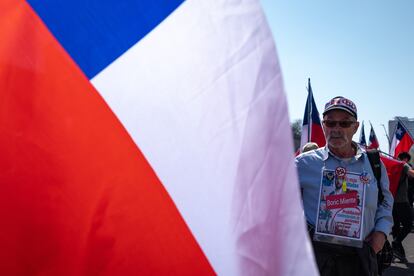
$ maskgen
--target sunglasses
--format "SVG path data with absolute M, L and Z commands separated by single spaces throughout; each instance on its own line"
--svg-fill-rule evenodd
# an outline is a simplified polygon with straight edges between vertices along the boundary
M 336 127 L 338 125 L 342 128 L 348 128 L 354 123 L 356 122 L 352 121 L 341 121 L 327 120 L 323 120 L 323 124 L 327 127 L 332 128 Z

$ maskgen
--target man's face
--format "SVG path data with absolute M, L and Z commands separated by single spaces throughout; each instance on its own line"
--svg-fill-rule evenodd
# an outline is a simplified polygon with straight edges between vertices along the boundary
M 323 124 L 323 128 L 325 135 L 326 140 L 329 147 L 335 149 L 339 149 L 348 147 L 351 144 L 353 135 L 355 134 L 359 126 L 359 122 L 357 122 L 355 118 L 347 112 L 342 110 L 330 110 L 323 118 L 324 122 Z

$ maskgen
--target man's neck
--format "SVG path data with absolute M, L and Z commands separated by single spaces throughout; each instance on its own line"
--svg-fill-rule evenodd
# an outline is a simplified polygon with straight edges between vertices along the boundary
M 333 148 L 329 147 L 329 150 L 336 156 L 340 158 L 350 158 L 356 155 L 356 149 L 354 145 L 352 144 L 349 145 L 349 146 L 341 148 Z

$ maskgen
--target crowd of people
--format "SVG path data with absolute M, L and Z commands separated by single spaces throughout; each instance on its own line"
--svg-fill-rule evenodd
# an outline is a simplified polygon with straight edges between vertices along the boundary
M 414 171 L 408 164 L 411 158 L 407 152 L 401 153 L 398 157 L 401 161 L 405 162 L 396 194 L 392 195 L 389 189 L 389 183 L 386 168 L 379 158 L 379 154 L 372 153 L 351 140 L 359 127 L 357 108 L 354 102 L 344 97 L 338 96 L 326 103 L 323 113 L 322 125 L 327 145 L 319 148 L 316 143 L 309 143 L 304 146 L 300 155 L 296 157 L 295 162 L 297 168 L 302 195 L 304 211 L 317 264 L 321 275 L 381 275 L 383 267 L 377 254 L 382 251 L 385 244 L 391 234 L 393 254 L 402 262 L 407 262 L 402 242 L 411 231 L 413 223 L 412 209 L 414 189 L 409 183 L 414 176 Z

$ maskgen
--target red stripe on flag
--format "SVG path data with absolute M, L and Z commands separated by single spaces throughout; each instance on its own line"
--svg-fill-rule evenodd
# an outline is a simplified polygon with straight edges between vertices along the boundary
M 396 196 L 396 193 L 398 189 L 399 183 L 400 178 L 403 170 L 404 163 L 395 159 L 393 159 L 383 155 L 381 155 L 381 160 L 384 164 L 386 168 L 388 177 L 389 179 L 389 189 L 394 197 Z
M 316 123 L 313 123 L 312 126 L 312 133 L 311 142 L 313 142 L 317 143 L 319 147 L 324 147 L 326 144 L 326 142 L 323 130 L 321 125 Z
M 396 147 L 394 157 L 398 157 L 398 155 L 402 152 L 409 152 L 414 142 L 407 132 L 406 132 Z
M 188 275 L 214 274 L 214 272 L 167 193 L 151 168 L 114 115 L 88 81 L 24 1 L 7 0 L 0 3 L 0 32 L 2 39 L 0 46 L 0 187 L 0 274 L 5 275 L 149 275 L 173 274 Z

